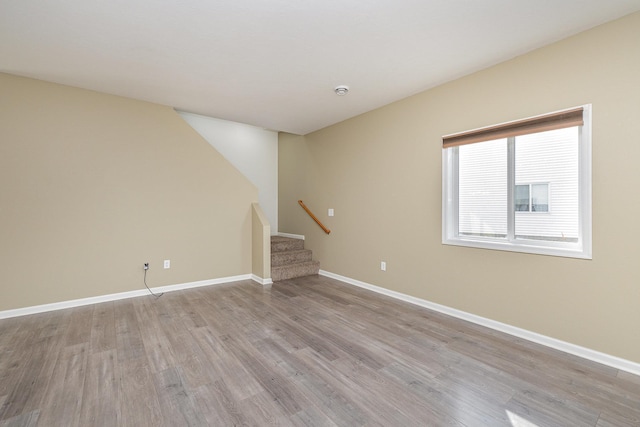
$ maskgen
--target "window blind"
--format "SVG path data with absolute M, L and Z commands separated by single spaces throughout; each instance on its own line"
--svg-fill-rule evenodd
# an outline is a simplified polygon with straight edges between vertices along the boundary
M 578 107 L 573 109 L 561 111 L 525 119 L 454 134 L 443 136 L 443 148 L 447 148 L 452 147 L 522 135 L 547 131 L 576 126 L 580 126 L 584 124 L 583 115 L 583 107 Z

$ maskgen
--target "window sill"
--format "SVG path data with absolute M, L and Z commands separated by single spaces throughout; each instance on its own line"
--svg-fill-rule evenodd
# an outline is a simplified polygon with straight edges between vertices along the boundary
M 543 245 L 535 244 L 540 242 L 532 241 L 513 242 L 507 241 L 499 241 L 487 239 L 476 238 L 472 239 L 468 238 L 444 238 L 441 244 L 449 245 L 485 249 L 534 254 L 539 255 L 555 256 L 582 259 L 592 259 L 592 255 L 590 250 L 585 250 L 581 244 L 570 244 L 559 242 L 547 242 Z

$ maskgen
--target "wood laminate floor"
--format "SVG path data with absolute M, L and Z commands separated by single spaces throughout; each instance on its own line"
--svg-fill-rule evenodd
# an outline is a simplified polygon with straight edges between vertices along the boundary
M 320 276 L 278 282 L 270 290 L 250 281 L 168 293 L 160 298 L 142 297 L 16 318 L 0 320 L 0 426 L 354 426 L 599 426 L 640 426 L 640 378 L 636 376 Z

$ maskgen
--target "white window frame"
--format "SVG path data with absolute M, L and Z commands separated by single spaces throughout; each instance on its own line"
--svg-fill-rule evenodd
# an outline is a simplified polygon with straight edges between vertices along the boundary
M 508 205 L 507 238 L 496 238 L 480 236 L 468 236 L 459 234 L 458 183 L 458 147 L 442 148 L 442 244 L 449 245 L 555 256 L 587 259 L 592 259 L 592 146 L 591 129 L 592 117 L 591 104 L 583 105 L 583 125 L 579 127 L 578 171 L 579 177 L 579 211 L 578 242 L 571 242 L 551 241 L 515 238 L 515 209 L 514 200 L 515 178 L 513 171 L 508 173 L 508 184 L 511 189 L 508 193 Z M 508 161 L 511 165 L 515 164 L 515 151 L 511 148 L 508 153 Z

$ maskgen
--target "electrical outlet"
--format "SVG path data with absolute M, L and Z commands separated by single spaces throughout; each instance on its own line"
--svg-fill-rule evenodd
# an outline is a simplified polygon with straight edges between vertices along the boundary
M 148 270 L 149 268 L 149 263 L 144 263 L 144 267 L 143 265 L 144 270 Z
M 164 260 L 164 269 L 169 269 L 170 267 L 170 260 Z
M 333 217 L 334 215 L 334 210 L 333 208 L 329 208 L 328 211 L 328 215 L 329 217 Z
M 380 266 L 380 268 L 382 271 L 386 271 L 386 263 L 385 261 L 381 261 Z

